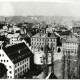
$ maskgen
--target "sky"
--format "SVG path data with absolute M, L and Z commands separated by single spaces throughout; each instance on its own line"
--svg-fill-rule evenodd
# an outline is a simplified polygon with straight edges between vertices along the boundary
M 80 2 L 73 2 L 75 1 L 71 2 L 24 2 L 26 1 L 22 2 L 11 2 L 9 1 L 5 2 L 1 2 L 0 0 L 0 16 L 31 16 L 29 15 L 34 16 L 35 15 L 39 16 L 43 15 L 41 16 L 67 16 L 80 17 Z

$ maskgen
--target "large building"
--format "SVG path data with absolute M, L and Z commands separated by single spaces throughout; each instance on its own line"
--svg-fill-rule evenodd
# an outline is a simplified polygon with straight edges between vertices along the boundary
M 76 32 L 80 31 L 80 22 L 76 22 L 73 26 L 73 33 L 78 33 Z
M 40 51 L 35 51 L 34 54 L 34 64 L 39 65 L 43 65 L 45 61 L 46 57 L 44 51 L 42 50 L 38 50 Z M 47 64 L 51 64 L 51 51 L 48 50 L 48 57 L 47 55 L 48 60 Z M 45 58 L 45 59 L 44 60 L 44 58 Z
M 50 48 L 53 43 L 53 47 L 56 47 L 57 45 L 57 36 L 53 33 L 44 33 L 40 32 L 42 33 L 38 33 L 31 38 L 31 48 L 33 52 L 35 49 L 41 49 L 39 48 L 46 46 L 44 45 L 48 45 Z
M 65 54 L 68 54 L 70 51 L 70 55 L 77 55 L 78 44 L 79 42 L 77 37 L 73 35 L 70 35 L 67 39 L 63 41 L 63 49 L 65 52 Z
M 14 44 L 21 43 L 20 36 L 20 34 L 18 33 L 10 33 L 6 36 L 9 40 L 9 44 L 13 45 Z
M 18 43 L 20 44 L 11 45 L 13 46 L 6 47 L 0 50 L 0 62 L 4 64 L 4 66 L 5 64 L 8 71 L 7 72 L 7 78 L 14 79 L 15 77 L 15 79 L 20 77 L 20 76 L 24 75 L 24 73 L 28 72 L 28 69 L 29 71 L 31 67 L 30 64 L 31 55 L 32 56 L 34 55 L 32 53 L 26 45 L 25 43 Z

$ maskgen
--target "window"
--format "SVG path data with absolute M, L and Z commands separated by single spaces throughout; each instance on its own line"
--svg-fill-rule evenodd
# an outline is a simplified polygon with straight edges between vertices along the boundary
M 1 57 L 1 53 L 0 55 Z
M 19 72 L 19 67 L 18 70 Z
M 17 70 L 15 70 L 15 73 L 17 73 Z
M 15 75 L 15 78 L 17 78 L 17 75 Z
M 25 66 L 26 68 L 26 63 Z
M 32 43 L 33 45 L 33 42 Z
M 21 66 L 21 61 L 20 64 Z
M 15 69 L 17 66 L 17 64 L 15 64 Z
M 26 68 L 25 71 L 26 73 Z
M 11 66 L 8 67 L 11 68 Z
M 26 63 L 26 58 L 25 61 Z
M 22 67 L 20 67 L 20 70 L 22 70 Z
M 2 59 L 1 62 L 3 61 Z
M 4 61 L 5 63 L 5 60 Z
M 6 77 L 9 78 L 9 76 Z
M 12 78 L 12 76 L 9 77 Z
M 28 57 L 27 60 L 28 62 Z
M 24 64 L 23 67 L 24 69 Z
M 19 67 L 19 62 L 18 65 Z
M 13 74 L 11 73 L 13 72 L 9 71 L 10 74 Z
M 7 61 L 8 63 L 8 60 Z

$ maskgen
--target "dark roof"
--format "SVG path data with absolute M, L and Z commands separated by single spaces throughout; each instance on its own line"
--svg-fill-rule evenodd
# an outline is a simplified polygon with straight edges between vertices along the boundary
M 20 38 L 26 39 L 24 38 L 28 38 L 30 37 L 26 34 L 22 34 L 21 33 Z
M 51 74 L 49 78 L 50 79 L 59 79 L 54 75 L 56 74 L 52 73 Z
M 6 66 L 4 64 L 0 63 L 0 78 L 2 78 L 7 71 Z
M 4 41 L 9 40 L 4 36 L 0 36 L 0 41 Z
M 25 43 L 18 43 L 20 44 L 16 44 L 2 49 L 4 50 L 4 51 L 14 64 L 24 59 L 33 55 L 29 48 L 27 47 Z
M 61 32 L 60 36 L 61 35 L 68 35 L 72 32 L 69 30 L 64 32 Z
M 54 33 L 46 33 L 48 34 L 44 33 L 38 33 L 36 34 L 32 37 L 37 37 L 48 38 L 57 38 L 57 35 Z M 42 34 L 42 36 L 39 35 Z
M 51 34 L 47 37 L 57 37 L 55 33 L 49 33 Z

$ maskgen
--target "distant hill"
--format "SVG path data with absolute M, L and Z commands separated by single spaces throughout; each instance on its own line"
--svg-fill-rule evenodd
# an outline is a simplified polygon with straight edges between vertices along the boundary
M 42 21 L 49 23 L 55 23 L 53 22 L 67 25 L 72 25 L 72 21 L 80 21 L 80 18 L 71 17 L 57 16 L 9 16 L 11 17 L 6 17 L 6 21 L 12 23 L 26 22 L 44 22 Z M 0 16 L 0 21 L 5 21 L 5 17 L 4 16 Z

